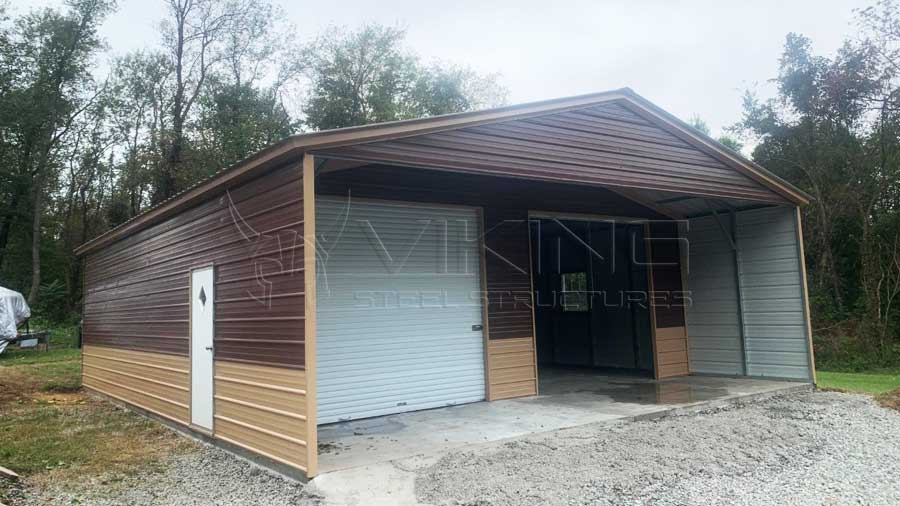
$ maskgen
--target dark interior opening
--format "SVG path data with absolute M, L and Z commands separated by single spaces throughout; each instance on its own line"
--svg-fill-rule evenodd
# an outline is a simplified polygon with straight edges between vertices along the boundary
M 602 374 L 617 373 L 646 376 L 652 375 L 653 362 L 650 312 L 647 300 L 648 276 L 644 253 L 644 226 L 639 223 L 615 223 L 611 221 L 587 221 L 549 218 L 530 220 L 537 354 L 539 368 L 546 371 L 572 369 L 592 370 Z

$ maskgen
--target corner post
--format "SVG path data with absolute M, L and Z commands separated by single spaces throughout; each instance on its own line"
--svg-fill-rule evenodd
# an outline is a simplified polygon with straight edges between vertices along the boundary
M 798 253 L 800 269 L 804 316 L 808 345 L 810 377 L 814 385 L 817 383 L 815 365 L 814 351 L 808 293 L 807 274 L 805 259 L 804 242 L 802 226 L 802 219 L 799 205 L 795 209 L 795 225 L 797 236 Z
M 315 157 L 305 152 L 302 163 L 304 264 L 304 298 L 305 302 L 304 327 L 306 389 L 307 477 L 312 479 L 317 473 L 318 462 L 317 439 L 316 352 L 316 263 L 315 164 Z

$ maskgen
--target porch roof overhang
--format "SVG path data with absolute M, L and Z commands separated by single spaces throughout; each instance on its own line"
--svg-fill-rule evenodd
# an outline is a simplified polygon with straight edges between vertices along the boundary
M 329 161 L 321 170 L 341 170 L 372 164 L 390 164 L 429 169 L 600 186 L 605 187 L 667 216 L 682 217 L 713 209 L 738 209 L 764 205 L 804 205 L 811 199 L 807 194 L 667 113 L 628 88 L 605 92 L 479 111 L 294 135 L 204 180 L 75 249 L 80 256 L 158 222 L 195 203 L 213 197 L 213 192 L 253 177 L 269 168 L 298 161 L 306 152 Z

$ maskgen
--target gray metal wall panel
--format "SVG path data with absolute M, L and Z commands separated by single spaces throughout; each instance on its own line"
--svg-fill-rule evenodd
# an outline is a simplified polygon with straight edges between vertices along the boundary
M 795 209 L 779 207 L 737 212 L 737 242 L 740 253 L 740 274 L 744 297 L 743 301 L 746 345 L 749 375 L 801 379 L 811 379 L 810 362 L 802 287 L 802 272 Z
M 348 206 L 346 199 L 317 198 L 317 235 L 319 239 L 319 270 L 317 278 L 317 399 L 319 424 L 483 400 L 485 395 L 483 333 L 471 327 L 483 323 L 480 295 L 481 269 L 478 214 L 474 209 L 448 206 L 378 202 L 355 202 Z
M 735 258 L 731 243 L 713 216 L 691 219 L 688 229 L 689 252 L 688 279 L 687 285 L 692 301 L 687 312 L 687 318 L 691 371 L 697 373 L 743 375 L 743 356 L 740 335 L 740 320 Z M 730 233 L 730 219 L 722 217 L 723 223 Z

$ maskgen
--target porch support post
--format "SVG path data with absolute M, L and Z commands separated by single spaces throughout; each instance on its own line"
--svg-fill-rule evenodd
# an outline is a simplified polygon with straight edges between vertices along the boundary
M 315 171 L 315 158 L 306 152 L 303 157 L 302 167 L 303 227 L 304 278 L 305 282 L 304 295 L 305 304 L 304 327 L 306 390 L 306 427 L 307 477 L 312 479 L 317 473 L 317 415 L 316 378 L 316 260 Z
M 478 233 L 479 241 L 479 251 L 481 268 L 479 273 L 482 305 L 482 320 L 484 356 L 485 398 L 488 402 L 494 400 L 492 389 L 490 359 L 490 334 L 489 303 L 490 305 L 489 289 L 487 285 L 486 264 L 485 227 L 484 208 L 479 208 L 478 213 L 479 229 Z
M 651 347 L 653 359 L 654 379 L 660 378 L 657 348 L 657 326 L 656 309 L 654 303 L 655 289 L 654 285 L 652 252 L 651 239 L 651 230 L 649 222 L 644 222 L 645 259 L 648 281 L 648 302 L 651 324 Z
M 729 241 L 733 254 L 736 294 L 738 305 L 738 324 L 740 345 L 741 351 L 743 376 L 749 375 L 748 352 L 746 345 L 744 321 L 743 290 L 742 285 L 742 277 L 740 272 L 741 264 L 741 254 L 737 237 L 737 224 L 736 213 L 733 208 L 729 210 L 731 230 L 726 227 L 721 217 L 709 200 L 703 199 L 725 238 Z
M 730 211 L 731 235 L 728 236 L 733 248 L 734 269 L 737 303 L 738 301 L 738 325 L 742 359 L 743 375 L 748 377 L 749 371 L 748 352 L 746 342 L 745 333 L 743 291 L 741 271 L 741 253 L 738 242 L 736 211 Z M 725 231 L 723 226 L 723 233 Z
M 688 374 L 693 374 L 693 368 L 691 358 L 691 339 L 688 324 L 688 305 L 684 303 L 684 297 L 691 292 L 688 281 L 690 266 L 690 245 L 687 238 L 690 226 L 690 222 L 685 219 L 683 220 L 678 220 L 677 231 L 679 238 L 684 240 L 678 240 L 681 279 L 682 301 L 682 310 L 684 326 L 685 340 L 685 347 L 687 356 L 688 370 Z

